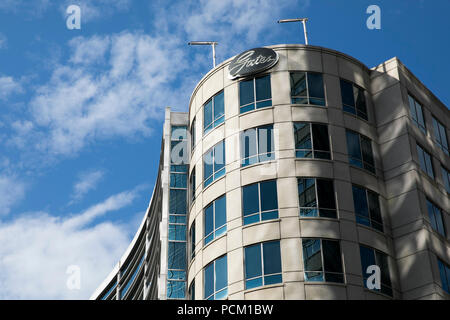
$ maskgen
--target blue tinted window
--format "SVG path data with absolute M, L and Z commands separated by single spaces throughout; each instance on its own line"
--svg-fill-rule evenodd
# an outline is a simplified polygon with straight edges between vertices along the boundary
M 445 126 L 440 123 L 437 119 L 433 117 L 433 125 L 435 138 L 436 142 L 441 149 L 448 155 L 449 155 L 449 150 L 447 137 L 446 130 Z
M 345 80 L 341 79 L 340 84 L 341 88 L 341 92 L 343 107 L 343 111 L 351 113 L 363 119 L 368 120 L 367 112 L 366 103 L 364 92 L 364 90 L 358 87 L 352 83 Z
M 170 189 L 169 214 L 186 214 L 186 190 L 180 189 Z
M 278 218 L 278 213 L 277 190 L 275 179 L 246 186 L 243 189 L 243 207 L 244 225 L 266 220 L 274 219 Z
M 173 188 L 186 188 L 187 186 L 187 178 L 186 174 L 171 173 L 170 176 L 170 187 Z
M 326 125 L 319 124 L 301 123 L 294 123 L 294 132 L 296 153 L 296 157 L 301 158 L 310 158 L 327 159 L 331 159 L 330 147 L 328 133 L 328 129 Z
M 438 265 L 440 274 L 441 282 L 443 290 L 450 294 L 450 267 L 443 262 L 439 259 L 438 260 Z
M 273 125 L 268 125 L 255 128 L 249 129 L 242 132 L 240 137 L 241 143 L 241 166 L 244 167 L 255 163 L 262 162 L 274 159 L 274 146 Z
M 210 130 L 215 127 L 224 122 L 224 92 L 222 91 L 213 97 L 205 104 L 203 109 L 204 115 L 204 134 Z
M 169 236 L 169 240 L 176 240 L 185 241 L 186 239 L 186 225 L 182 224 L 169 224 L 169 231 L 168 229 Z
M 333 180 L 306 178 L 298 178 L 298 190 L 300 211 L 300 215 L 304 217 L 318 217 L 316 216 L 331 218 L 337 218 Z
M 300 72 L 290 73 L 291 95 L 292 103 L 297 104 L 307 104 L 324 106 L 325 102 L 323 81 L 323 77 L 321 73 Z
M 410 95 L 408 95 L 408 100 L 410 107 L 411 117 L 415 125 L 424 133 L 426 133 L 426 129 L 423 114 L 422 105 L 414 98 Z
M 430 220 L 431 225 L 433 229 L 444 237 L 446 236 L 443 220 L 441 209 L 440 209 L 427 199 L 427 208 Z
M 226 232 L 226 197 L 222 196 L 214 201 L 209 205 L 205 209 L 204 213 L 205 217 L 204 223 L 205 227 L 204 231 L 205 239 L 204 241 L 205 245 L 211 241 L 215 238 Z
M 268 285 L 282 282 L 281 266 L 280 241 L 271 241 L 246 247 L 244 250 L 245 258 L 245 269 L 246 289 L 249 289 L 264 285 Z
M 312 239 L 302 239 L 303 249 L 303 257 L 305 272 L 305 281 L 319 281 L 343 283 L 344 280 L 340 247 L 339 241 L 332 240 Z
M 240 113 L 242 113 L 256 109 L 261 108 L 267 107 L 272 105 L 271 92 L 270 75 L 262 77 L 253 79 L 252 80 L 242 81 L 239 83 L 240 109 Z
M 169 241 L 168 248 L 168 269 L 174 269 L 185 270 L 186 266 L 186 243 L 184 242 L 175 242 Z
M 227 257 L 226 255 L 222 257 L 215 260 L 205 267 L 204 272 L 204 298 L 207 300 L 221 300 L 227 298 Z
M 381 272 L 381 289 L 372 289 L 378 291 L 379 291 L 392 297 L 392 289 L 389 270 L 388 259 L 387 255 L 379 251 L 364 246 L 360 246 L 360 253 L 362 269 L 363 279 L 364 285 L 367 289 L 367 280 L 372 273 L 367 273 L 367 268 L 372 265 L 375 265 L 379 267 Z
M 378 195 L 364 188 L 353 185 L 352 189 L 353 191 L 353 199 L 355 211 L 356 219 L 357 223 L 372 227 L 382 232 L 383 232 L 383 226 L 379 204 Z
M 417 150 L 419 159 L 420 167 L 430 178 L 434 179 L 434 175 L 432 162 L 430 154 L 424 150 L 421 146 L 417 145 Z
M 444 182 L 445 187 L 447 192 L 450 193 L 450 172 L 448 170 L 441 166 L 442 177 Z
M 225 174 L 225 145 L 224 141 L 222 141 L 209 150 L 203 157 L 204 171 L 204 187 L 208 186 L 212 182 Z
M 369 139 L 353 131 L 347 130 L 346 132 L 346 136 L 349 159 L 350 164 L 367 170 L 375 174 L 375 167 L 372 149 L 371 142 Z
M 183 140 L 187 140 L 187 127 L 185 126 L 172 126 L 171 129 L 171 140 L 174 141 Z

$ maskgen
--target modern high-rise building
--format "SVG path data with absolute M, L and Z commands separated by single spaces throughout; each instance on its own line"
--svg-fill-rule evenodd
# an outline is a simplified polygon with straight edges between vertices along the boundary
M 450 162 L 448 141 L 450 124 L 450 110 L 395 57 L 371 69 L 356 59 L 337 51 L 310 45 L 276 45 L 247 51 L 220 64 L 204 76 L 194 89 L 189 104 L 189 113 L 166 112 L 158 176 L 147 212 L 135 237 L 121 260 L 93 295 L 92 299 L 411 299 L 450 299 Z

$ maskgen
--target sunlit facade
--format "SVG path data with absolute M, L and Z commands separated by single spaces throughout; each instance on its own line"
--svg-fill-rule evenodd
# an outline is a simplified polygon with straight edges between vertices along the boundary
M 130 247 L 111 274 L 93 295 L 93 299 L 363 299 L 449 299 L 450 273 L 450 162 L 448 141 L 450 124 L 450 111 L 395 57 L 371 69 L 348 55 L 322 47 L 298 45 L 269 46 L 277 58 L 274 66 L 232 80 L 228 73 L 233 57 L 212 69 L 195 87 L 190 100 L 188 113 L 166 113 L 158 177 L 146 215 Z M 380 269 L 379 288 L 369 288 L 373 265 Z

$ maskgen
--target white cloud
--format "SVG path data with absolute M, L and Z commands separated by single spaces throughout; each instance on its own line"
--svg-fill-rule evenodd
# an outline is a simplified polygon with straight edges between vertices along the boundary
M 74 215 L 69 218 L 58 218 L 43 212 L 28 214 L 9 222 L 0 222 L 0 299 L 87 299 L 111 270 L 125 251 L 129 243 L 130 230 L 124 225 L 118 225 L 107 222 L 93 224 L 95 219 L 112 211 L 121 209 L 131 204 L 138 194 L 137 189 L 117 194 L 110 197 L 103 202 L 93 206 L 78 215 Z M 79 266 L 81 271 L 81 290 L 69 290 L 66 284 L 69 276 L 66 272 L 67 268 L 72 265 Z
M 104 170 L 93 170 L 91 171 L 85 172 L 80 175 L 77 182 L 75 183 L 73 193 L 71 197 L 72 199 L 71 204 L 80 200 L 90 191 L 95 189 L 104 176 Z
M 130 7 L 132 0 L 66 0 L 61 8 L 64 13 L 64 17 L 66 14 L 65 9 L 70 5 L 78 5 L 81 10 L 81 18 L 82 24 L 85 22 L 89 22 L 93 20 L 102 18 L 107 17 L 111 15 L 116 12 L 126 12 Z
M 49 82 L 37 89 L 35 97 L 31 101 L 31 120 L 35 125 L 35 129 L 30 136 L 30 140 L 40 132 L 39 138 L 34 141 L 39 150 L 55 154 L 69 154 L 76 153 L 88 143 L 94 140 L 116 137 L 148 136 L 152 130 L 149 121 L 161 116 L 165 106 L 171 103 L 180 104 L 169 85 L 183 69 L 177 62 L 185 57 L 177 39 L 167 39 L 161 35 L 153 37 L 139 33 L 125 32 L 111 36 L 85 38 L 79 37 L 69 43 L 75 48 L 67 64 L 55 67 Z M 99 57 L 109 57 L 105 60 Z
M 23 182 L 18 180 L 16 177 L 12 176 L 4 175 L 0 175 L 0 216 L 5 215 L 9 213 L 13 205 L 14 205 L 24 197 L 26 185 Z
M 0 76 L 0 100 L 4 100 L 8 98 L 11 94 L 18 93 L 22 92 L 23 89 L 20 83 L 9 76 Z

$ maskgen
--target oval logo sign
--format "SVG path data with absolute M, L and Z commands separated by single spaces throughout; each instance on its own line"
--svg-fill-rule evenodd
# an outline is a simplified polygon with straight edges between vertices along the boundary
M 261 72 L 268 69 L 272 67 L 277 63 L 279 58 L 277 53 L 273 50 L 268 48 L 256 48 L 244 52 L 235 57 L 229 66 L 229 78 L 232 79 L 247 76 Z

